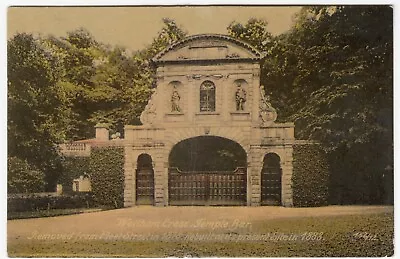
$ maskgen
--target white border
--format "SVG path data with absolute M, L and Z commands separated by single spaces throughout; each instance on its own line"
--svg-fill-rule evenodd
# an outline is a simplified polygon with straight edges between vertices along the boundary
M 321 0 L 295 1 L 287 1 L 283 2 L 279 1 L 251 0 L 250 3 L 243 0 L 221 0 L 215 1 L 193 0 L 170 0 L 156 1 L 152 0 L 148 1 L 111 0 L 98 0 L 85 2 L 81 0 L 65 0 L 61 1 L 49 0 L 2 0 L 0 2 L 1 12 L 0 29 L 1 45 L 0 54 L 1 59 L 0 74 L 0 82 L 2 83 L 0 89 L 0 103 L 1 107 L 0 112 L 1 123 L 0 134 L 1 152 L 0 161 L 1 183 L 0 187 L 3 200 L 0 204 L 2 213 L 3 223 L 1 226 L 2 234 L 0 234 L 1 247 L 0 258 L 7 258 L 7 241 L 6 237 L 7 231 L 6 188 L 7 184 L 7 169 L 6 164 L 7 144 L 7 87 L 6 76 L 7 72 L 6 68 L 7 19 L 7 7 L 12 6 L 103 6 L 124 5 L 128 6 L 147 5 L 165 5 L 169 6 L 184 5 L 281 5 L 336 5 L 340 4 L 353 5 L 393 5 L 394 9 L 394 108 L 394 147 L 395 151 L 394 168 L 399 168 L 400 164 L 399 158 L 397 150 L 400 145 L 397 133 L 399 132 L 399 104 L 396 102 L 399 96 L 397 82 L 398 71 L 396 61 L 400 56 L 397 50 L 398 46 L 399 28 L 398 24 L 400 13 L 398 5 L 393 1 L 371 1 L 340 1 L 340 2 Z M 399 178 L 395 176 L 395 238 L 395 258 L 398 253 L 396 253 L 400 244 L 398 236 L 399 233 L 397 225 L 397 198 L 399 198 L 400 193 L 397 189 Z

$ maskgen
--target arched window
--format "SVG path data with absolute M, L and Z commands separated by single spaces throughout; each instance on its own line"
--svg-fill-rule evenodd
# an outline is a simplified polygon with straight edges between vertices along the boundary
M 214 112 L 215 110 L 215 86 L 213 82 L 209 81 L 206 81 L 201 84 L 200 89 L 200 112 Z

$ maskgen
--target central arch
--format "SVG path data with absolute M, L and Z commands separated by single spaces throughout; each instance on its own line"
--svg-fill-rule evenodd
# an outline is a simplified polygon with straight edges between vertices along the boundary
M 247 169 L 247 155 L 241 145 L 229 139 L 215 136 L 200 136 L 183 140 L 175 145 L 172 149 L 169 155 L 169 201 L 170 205 L 242 205 L 246 204 Z

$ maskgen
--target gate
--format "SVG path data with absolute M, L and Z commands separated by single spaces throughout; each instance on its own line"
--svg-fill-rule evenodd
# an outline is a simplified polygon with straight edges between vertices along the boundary
M 183 172 L 176 168 L 169 168 L 169 204 L 172 205 L 246 205 L 246 193 L 247 181 L 246 168 L 240 167 L 233 171 L 193 171 Z
M 265 156 L 264 161 L 261 178 L 261 205 L 281 205 L 281 179 L 282 171 L 280 165 L 280 159 L 278 155 L 270 153 Z
M 152 161 L 150 156 L 146 154 L 141 154 L 138 159 L 138 167 L 136 171 L 136 205 L 153 205 L 154 201 L 154 171 L 152 165 Z

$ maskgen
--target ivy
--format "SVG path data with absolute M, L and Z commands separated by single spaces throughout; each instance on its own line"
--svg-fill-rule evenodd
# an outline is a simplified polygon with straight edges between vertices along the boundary
M 120 147 L 96 147 L 92 148 L 89 163 L 91 178 L 91 186 L 95 202 L 102 205 L 112 206 L 116 208 L 120 208 L 123 207 L 124 195 L 124 150 Z
M 81 176 L 88 176 L 90 177 L 89 161 L 89 157 L 65 157 L 62 162 L 63 172 L 59 180 L 59 183 L 62 184 L 63 188 L 63 192 L 68 192 L 72 191 L 72 187 L 73 179 L 79 178 Z
M 293 182 L 293 201 L 295 207 L 311 207 L 328 205 L 329 191 L 328 193 L 329 174 L 329 170 L 324 151 L 321 149 L 320 145 L 314 144 L 307 144 L 301 145 L 297 144 L 293 146 L 293 174 L 292 178 Z

